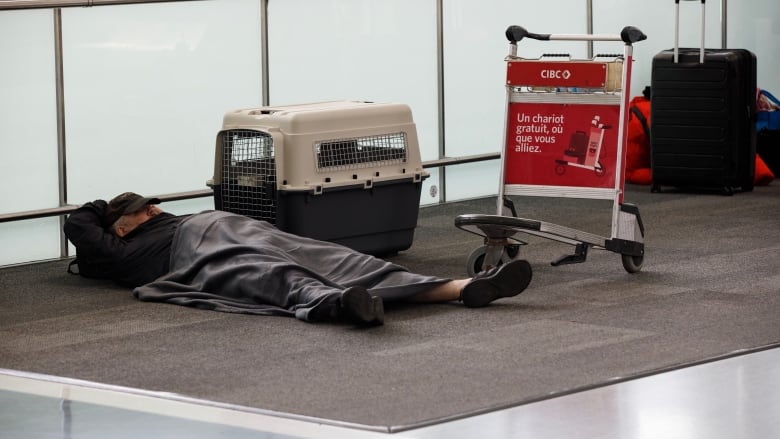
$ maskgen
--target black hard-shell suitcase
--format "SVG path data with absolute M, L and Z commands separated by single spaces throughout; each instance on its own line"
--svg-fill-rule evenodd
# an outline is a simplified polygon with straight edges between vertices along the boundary
M 702 0 L 702 41 L 700 49 L 678 48 L 677 33 L 679 26 L 679 0 L 676 0 L 676 22 L 675 49 L 665 50 L 653 57 L 651 85 L 651 149 L 652 191 L 659 191 L 663 185 L 687 189 L 719 190 L 730 195 L 736 189 L 751 191 L 754 185 L 756 136 L 755 125 L 756 56 L 747 49 L 704 49 L 704 0 Z

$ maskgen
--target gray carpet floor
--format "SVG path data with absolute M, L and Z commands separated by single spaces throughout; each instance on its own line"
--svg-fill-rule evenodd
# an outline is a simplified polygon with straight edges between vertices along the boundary
M 550 261 L 573 250 L 571 246 L 533 236 L 519 254 L 535 269 L 532 284 L 523 294 L 482 309 L 467 309 L 455 303 L 427 305 L 390 305 L 384 326 L 366 329 L 337 324 L 307 324 L 291 318 L 234 315 L 164 304 L 135 302 L 129 291 L 106 282 L 88 280 L 65 274 L 66 260 L 0 269 L 0 368 L 33 372 L 175 394 L 257 409 L 382 430 L 395 431 L 525 403 L 778 344 L 780 336 L 780 184 L 775 184 L 732 196 L 670 192 L 651 193 L 647 187 L 630 186 L 625 200 L 638 205 L 646 228 L 646 255 L 641 273 L 629 274 L 622 267 L 619 254 L 592 250 L 585 263 L 552 268 Z M 451 277 L 465 277 L 467 255 L 481 244 L 481 238 L 455 228 L 452 220 L 461 213 L 494 213 L 495 199 L 481 199 L 422 208 L 413 248 L 389 258 L 419 272 Z M 611 205 L 599 201 L 518 198 L 518 216 L 542 220 L 608 236 Z

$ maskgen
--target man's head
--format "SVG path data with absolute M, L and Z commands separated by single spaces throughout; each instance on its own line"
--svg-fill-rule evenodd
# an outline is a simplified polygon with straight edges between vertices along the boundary
M 157 198 L 148 198 L 132 192 L 127 192 L 117 196 L 108 202 L 104 218 L 104 223 L 110 226 L 118 236 L 123 237 L 129 233 L 139 225 L 162 211 L 154 205 L 162 201 Z

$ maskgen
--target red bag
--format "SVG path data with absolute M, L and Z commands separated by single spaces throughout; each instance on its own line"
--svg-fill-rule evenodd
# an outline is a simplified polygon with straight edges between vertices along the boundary
M 627 132 L 626 181 L 633 184 L 650 185 L 652 181 L 650 143 L 650 103 L 649 96 L 637 96 L 632 99 L 629 106 L 629 118 Z M 644 93 L 649 94 L 647 88 Z

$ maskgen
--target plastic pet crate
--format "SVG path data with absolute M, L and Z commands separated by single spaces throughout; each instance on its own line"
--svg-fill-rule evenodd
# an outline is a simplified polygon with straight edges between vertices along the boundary
M 403 104 L 354 101 L 335 101 L 287 106 L 275 106 L 231 111 L 224 116 L 222 131 L 217 134 L 214 177 L 210 184 L 214 193 L 215 208 L 270 222 L 282 230 L 308 237 L 336 242 L 370 254 L 389 254 L 410 248 L 417 220 L 422 182 L 429 175 L 422 168 L 415 125 L 409 107 Z

